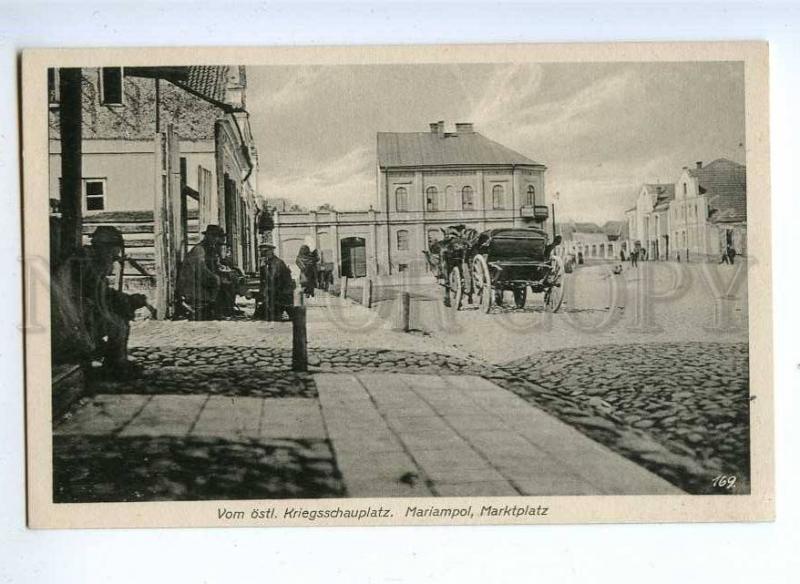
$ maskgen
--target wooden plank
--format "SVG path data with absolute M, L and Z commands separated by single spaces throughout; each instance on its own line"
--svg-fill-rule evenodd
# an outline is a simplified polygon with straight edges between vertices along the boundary
M 153 234 L 153 226 L 152 222 L 144 223 L 116 223 L 110 222 L 102 224 L 107 225 L 111 225 L 119 230 L 123 235 L 128 234 Z M 88 235 L 94 233 L 98 226 L 98 224 L 83 224 L 83 234 Z
M 154 267 L 156 279 L 155 306 L 159 319 L 165 319 L 167 314 L 169 286 L 168 273 L 168 261 L 169 247 L 166 239 L 168 226 L 166 202 L 167 184 L 165 151 L 166 143 L 166 136 L 160 132 L 156 134 L 154 143 L 155 157 L 154 211 L 153 215 L 154 227 Z

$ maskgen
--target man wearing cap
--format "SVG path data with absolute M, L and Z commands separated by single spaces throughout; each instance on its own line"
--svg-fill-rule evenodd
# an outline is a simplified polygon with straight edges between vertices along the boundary
M 136 372 L 136 367 L 128 359 L 127 347 L 130 329 L 130 321 L 134 319 L 136 310 L 147 305 L 147 297 L 141 294 L 126 294 L 111 287 L 107 278 L 112 274 L 114 263 L 123 261 L 124 251 L 124 242 L 121 232 L 113 226 L 99 226 L 91 236 L 91 244 L 83 248 L 61 267 L 55 277 L 54 295 L 56 311 L 53 325 L 67 337 L 53 340 L 65 347 L 59 347 L 57 352 L 74 358 L 101 359 L 104 372 L 115 377 L 126 377 Z M 74 297 L 72 291 L 77 284 L 80 303 L 76 310 L 70 307 L 68 299 Z
M 294 283 L 291 276 L 291 272 L 288 267 L 274 252 L 275 246 L 270 243 L 266 243 L 259 246 L 261 254 L 261 263 L 259 271 L 260 279 L 260 290 L 262 305 L 256 314 L 256 318 L 262 318 L 269 321 L 280 320 L 284 312 L 292 317 L 293 293 Z
M 192 312 L 190 318 L 194 320 L 209 320 L 216 317 L 216 303 L 220 288 L 221 280 L 218 271 L 220 247 L 224 242 L 226 233 L 217 225 L 209 224 L 203 234 L 203 239 L 189 252 L 180 268 L 178 276 L 178 292 L 186 301 Z

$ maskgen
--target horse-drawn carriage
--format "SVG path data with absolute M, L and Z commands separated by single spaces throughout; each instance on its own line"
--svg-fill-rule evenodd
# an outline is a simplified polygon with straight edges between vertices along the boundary
M 458 226 L 447 229 L 444 239 L 432 246 L 426 257 L 440 285 L 444 286 L 444 303 L 458 311 L 466 298 L 468 304 L 477 303 L 482 311 L 488 313 L 494 305 L 502 304 L 505 291 L 512 291 L 516 308 L 523 308 L 526 304 L 528 292 L 543 294 L 544 310 L 552 312 L 558 311 L 563 301 L 564 287 L 564 269 L 563 260 L 553 252 L 562 240 L 558 235 L 551 242 L 545 231 L 535 228 L 507 228 L 491 229 L 479 234 L 473 229 Z

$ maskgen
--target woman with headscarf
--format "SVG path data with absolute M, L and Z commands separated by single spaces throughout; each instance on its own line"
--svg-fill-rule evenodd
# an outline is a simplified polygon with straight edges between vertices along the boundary
M 313 297 L 315 289 L 317 285 L 317 266 L 319 262 L 319 255 L 317 250 L 311 251 L 309 245 L 302 245 L 298 253 L 296 260 L 296 264 L 300 271 L 300 284 L 306 297 Z

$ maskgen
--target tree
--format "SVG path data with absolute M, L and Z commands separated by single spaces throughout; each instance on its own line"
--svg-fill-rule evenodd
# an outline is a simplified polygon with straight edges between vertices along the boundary
M 273 217 L 274 209 L 267 207 L 260 212 L 258 216 L 258 230 L 260 233 L 269 232 L 274 229 L 274 221 Z
M 319 206 L 318 205 L 317 211 L 325 211 L 329 212 L 331 211 L 335 211 L 335 208 L 329 203 L 325 203 Z

